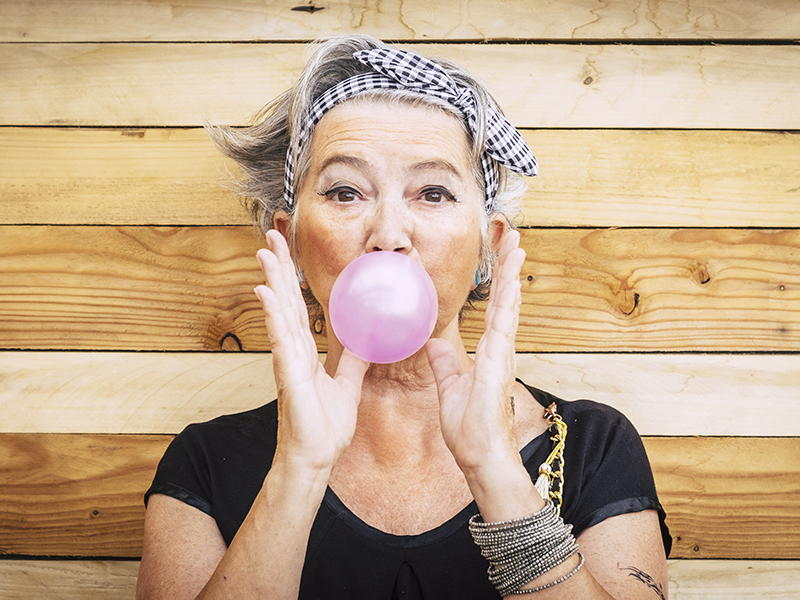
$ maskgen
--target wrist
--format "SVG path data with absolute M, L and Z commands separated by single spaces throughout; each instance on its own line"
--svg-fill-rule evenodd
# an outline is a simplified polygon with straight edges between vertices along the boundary
M 464 472 L 468 485 L 485 522 L 496 522 L 520 518 L 540 511 L 546 504 L 536 489 L 530 475 L 520 460 L 485 465 L 478 469 L 471 469 Z
M 324 489 L 327 485 L 332 473 L 335 461 L 323 460 L 310 460 L 295 453 L 285 452 L 278 449 L 273 459 L 268 476 L 274 480 L 293 487 L 301 486 L 310 489 Z

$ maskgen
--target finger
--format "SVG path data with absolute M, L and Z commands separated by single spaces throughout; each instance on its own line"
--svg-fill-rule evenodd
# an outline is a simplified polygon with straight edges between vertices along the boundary
M 425 345 L 425 349 L 429 363 L 431 367 L 440 397 L 449 386 L 463 374 L 455 348 L 446 340 L 438 338 L 430 338 Z
M 508 376 L 515 368 L 515 350 L 514 343 L 518 326 L 521 301 L 521 286 L 518 276 L 526 256 L 524 250 L 511 246 L 504 255 L 502 263 L 498 265 L 493 283 L 494 287 L 485 318 L 485 330 L 476 350 L 477 376 L 480 381 L 495 375 Z
M 306 306 L 294 274 L 294 267 L 288 255 L 288 249 L 284 245 L 285 253 L 273 245 L 273 240 L 268 237 L 268 245 L 272 245 L 276 249 L 277 254 L 270 249 L 262 249 L 257 252 L 257 259 L 262 269 L 267 287 L 272 290 L 278 301 L 277 309 L 281 314 L 283 319 L 297 325 L 297 333 L 308 330 L 308 319 Z
M 505 256 L 503 261 L 495 271 L 492 294 L 488 303 L 485 318 L 486 331 L 494 330 L 509 331 L 509 326 L 516 328 L 515 323 L 518 319 L 519 307 L 521 303 L 521 294 L 520 273 L 526 257 L 524 249 L 514 248 Z
M 360 400 L 362 381 L 370 365 L 368 361 L 361 359 L 345 348 L 343 351 L 339 361 L 334 379 L 341 384 L 345 384 L 357 400 Z
M 303 296 L 297 278 L 297 270 L 288 247 L 286 239 L 277 230 L 271 230 L 267 232 L 266 240 L 269 250 L 276 258 L 280 269 L 275 275 L 279 274 L 284 291 L 285 297 L 291 301 L 297 313 L 298 318 L 307 324 L 307 310 Z
M 285 353 L 291 345 L 291 340 L 297 340 L 298 328 L 294 319 L 286 317 L 287 312 L 294 313 L 286 304 L 279 299 L 274 290 L 265 285 L 258 285 L 254 291 L 262 306 L 264 312 L 269 341 L 273 352 Z
M 490 292 L 485 315 L 486 320 L 490 319 L 494 310 L 497 305 L 497 297 L 500 289 L 508 276 L 508 261 L 510 256 L 519 246 L 520 235 L 518 231 L 514 230 L 510 230 L 504 236 L 498 249 L 498 255 L 495 263 L 493 276 L 490 286 Z M 517 279 L 519 275 L 518 269 L 514 276 Z

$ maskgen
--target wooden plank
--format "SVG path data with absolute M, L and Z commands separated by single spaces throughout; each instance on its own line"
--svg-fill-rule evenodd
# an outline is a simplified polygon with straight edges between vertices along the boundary
M 555 230 L 525 230 L 522 244 L 528 255 L 522 274 L 523 311 L 520 316 L 518 349 L 528 351 L 569 351 L 716 350 L 744 351 L 800 349 L 794 314 L 800 298 L 800 231 L 719 230 Z
M 0 335 L 5 341 L 5 347 L 59 347 L 97 349 L 185 350 L 218 350 L 229 346 L 249 350 L 267 349 L 266 331 L 253 288 L 259 281 L 259 270 L 254 255 L 260 245 L 252 228 L 201 228 L 7 227 L 0 234 L 0 306 Z M 26 341 L 41 336 L 32 346 Z
M 208 420 L 222 414 L 248 410 L 271 400 L 276 394 L 270 354 L 247 353 L 166 353 L 0 352 L 0 433 L 179 433 L 188 423 Z M 800 431 L 800 362 L 795 355 L 518 354 L 518 375 L 525 381 L 567 399 L 591 398 L 620 409 L 643 435 L 796 436 Z M 781 418 L 752 418 L 758 405 Z
M 140 562 L 136 561 L 70 561 L 0 560 L 0 595 L 7 600 L 48 600 L 56 596 L 63 600 L 133 600 Z M 800 565 L 797 561 L 669 560 L 669 597 L 673 600 L 736 600 L 756 597 L 762 600 L 795 600 L 800 594 Z
M 149 486 L 154 467 L 172 436 L 0 434 L 0 455 L 4 468 L 0 473 L 0 554 L 71 556 L 137 557 L 141 552 L 142 493 Z M 672 557 L 711 558 L 800 559 L 800 438 L 677 438 L 645 438 L 661 499 L 668 513 L 668 521 L 675 540 Z
M 797 40 L 800 24 L 793 0 L 761 0 L 757 3 L 738 0 L 712 3 L 697 0 L 648 3 L 626 0 L 603 4 L 588 0 L 568 0 L 557 3 L 504 0 L 501 11 L 492 0 L 438 3 L 434 8 L 424 0 L 369 0 L 362 2 L 307 2 L 281 0 L 258 4 L 249 1 L 223 2 L 216 0 L 160 0 L 156 1 L 106 0 L 101 3 L 88 3 L 77 0 L 52 1 L 4 0 L 0 8 L 0 41 L 131 41 L 282 40 L 309 39 L 338 32 L 365 33 L 388 39 L 429 40 L 542 39 L 546 40 L 641 39 L 774 39 Z M 316 11 L 299 11 L 294 7 L 317 6 Z
M 800 231 L 623 229 L 599 230 L 523 229 L 522 244 L 529 255 L 523 268 L 523 303 L 516 348 L 522 352 L 654 351 L 797 351 L 800 347 Z M 268 350 L 261 309 L 251 289 L 262 280 L 253 256 L 260 244 L 251 228 L 45 227 L 0 227 L 0 349 L 177 350 Z M 467 312 L 461 331 L 470 349 L 474 347 L 483 329 L 483 314 L 479 310 Z M 320 350 L 325 351 L 323 336 L 319 336 Z
M 668 513 L 667 522 L 674 540 L 672 558 L 800 558 L 800 438 L 775 438 L 707 437 L 685 438 L 649 437 L 644 440 L 651 462 L 660 499 Z M 767 528 L 778 534 L 769 542 L 763 536 Z M 762 418 L 782 418 L 768 413 Z M 713 536 L 704 532 L 714 530 Z
M 63 560 L 0 560 L 0 596 L 6 600 L 45 600 L 56 598 L 63 600 L 134 600 L 135 596 L 136 581 L 140 565 L 139 561 Z
M 529 226 L 652 227 L 797 227 L 800 219 L 800 135 L 769 132 L 638 130 L 536 130 L 523 132 L 540 165 L 540 176 L 530 179 L 522 223 Z
M 537 155 L 541 176 L 530 179 L 521 223 L 534 226 L 735 227 L 800 227 L 800 135 L 772 132 L 642 130 L 524 130 L 524 136 Z M 132 130 L 37 128 L 0 128 L 0 224 L 220 225 L 250 224 L 249 217 L 226 186 L 235 167 L 218 154 L 201 129 L 150 129 Z
M 0 519 L 0 554 L 113 557 L 135 557 L 140 555 L 144 513 L 143 496 L 155 472 L 155 467 L 172 437 L 150 435 L 114 436 L 28 434 L 1 434 L 0 439 Z
M 800 562 L 795 561 L 669 560 L 669 599 L 674 600 L 740 600 L 757 598 L 761 600 L 796 600 L 800 595 Z
M 7 224 L 94 224 L 217 225 L 248 224 L 251 220 L 235 195 L 224 187 L 230 184 L 231 172 L 239 172 L 234 164 L 224 159 L 214 148 L 202 129 L 155 129 L 143 130 L 0 128 L 0 222 Z
M 623 128 L 800 129 L 800 48 L 795 45 L 744 46 L 524 45 L 418 45 L 421 53 L 453 59 L 489 83 L 515 126 L 526 128 L 559 127 Z M 302 64 L 303 44 L 5 44 L 0 59 L 0 76 L 4 82 L 4 92 L 0 99 L 0 125 L 117 126 L 199 126 L 203 117 L 235 125 L 287 88 Z

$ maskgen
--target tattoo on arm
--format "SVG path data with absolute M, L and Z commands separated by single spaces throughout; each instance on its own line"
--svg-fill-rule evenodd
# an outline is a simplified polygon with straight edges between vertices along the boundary
M 630 567 L 622 569 L 623 570 L 629 571 L 628 575 L 642 582 L 655 592 L 661 600 L 666 600 L 662 585 L 655 581 L 650 575 L 635 567 Z

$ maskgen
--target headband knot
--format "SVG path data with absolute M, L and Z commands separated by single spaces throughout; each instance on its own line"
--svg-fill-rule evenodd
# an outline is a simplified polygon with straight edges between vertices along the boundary
M 471 89 L 460 85 L 435 62 L 413 52 L 389 48 L 377 48 L 370 50 L 357 51 L 352 55 L 356 60 L 369 67 L 373 71 L 354 76 L 333 86 L 315 100 L 297 136 L 297 151 L 308 140 L 314 128 L 326 113 L 337 104 L 353 96 L 374 89 L 403 89 L 440 98 L 458 109 L 464 116 L 474 137 L 480 129 L 475 99 Z M 481 157 L 485 186 L 485 209 L 490 214 L 498 190 L 499 176 L 495 161 L 522 175 L 533 176 L 539 174 L 535 157 L 516 128 L 490 102 L 486 117 L 486 138 L 484 150 Z M 290 209 L 294 203 L 294 156 L 291 143 L 287 152 L 283 194 Z

